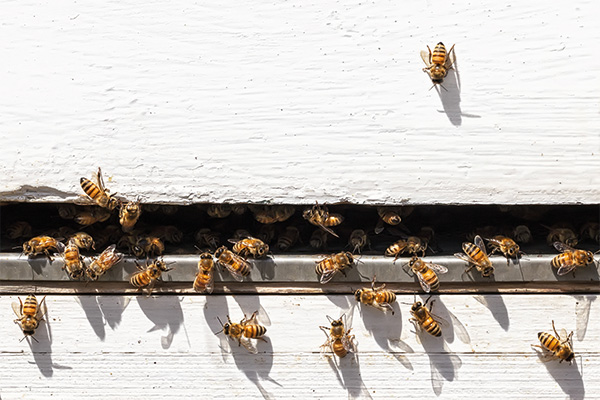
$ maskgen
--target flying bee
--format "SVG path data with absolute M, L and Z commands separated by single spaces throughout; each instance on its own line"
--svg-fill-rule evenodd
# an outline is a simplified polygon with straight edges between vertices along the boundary
M 426 262 L 414 255 L 408 264 L 411 271 L 416 275 L 423 290 L 428 293 L 431 291 L 438 291 L 440 283 L 437 274 L 444 274 L 448 272 L 447 267 L 432 263 Z
M 153 236 L 158 237 L 165 242 L 176 244 L 177 243 L 181 243 L 183 239 L 183 232 L 174 225 L 163 225 L 161 226 L 157 226 L 151 230 L 150 235 Z
M 18 318 L 14 322 L 18 324 L 22 330 L 24 337 L 21 341 L 28 336 L 37 341 L 33 336 L 40 322 L 47 311 L 45 301 L 45 297 L 38 303 L 35 295 L 31 294 L 27 296 L 24 304 L 20 297 L 18 305 L 15 301 L 11 305 L 13 310 Z
M 164 244 L 160 238 L 152 236 L 145 236 L 138 239 L 136 243 L 132 248 L 132 251 L 135 256 L 139 258 L 145 256 L 158 256 L 163 254 L 165 249 Z
M 542 226 L 549 230 L 549 232 L 546 239 L 549 246 L 553 246 L 554 242 L 561 242 L 569 246 L 576 246 L 578 243 L 578 238 L 572 229 L 564 227 L 556 226 L 550 227 L 542 224 Z
M 553 267 L 558 269 L 557 275 L 565 275 L 579 267 L 583 267 L 594 262 L 594 255 L 591 251 L 575 249 L 561 242 L 555 242 L 554 246 L 561 254 L 557 255 L 551 260 L 551 264 Z
M 58 251 L 56 252 L 62 253 L 65 247 L 63 243 L 62 243 L 56 239 L 49 236 L 40 236 L 32 238 L 28 241 L 24 242 L 22 246 L 24 255 L 32 255 L 45 254 L 49 260 L 52 260 L 51 256 L 49 251 L 52 249 Z
M 161 279 L 162 273 L 172 270 L 172 268 L 167 268 L 166 264 L 163 259 L 158 259 L 149 265 L 146 260 L 146 266 L 142 267 L 136 261 L 135 264 L 139 271 L 133 274 L 130 279 L 130 282 L 133 286 L 141 289 L 146 288 L 148 289 L 148 294 L 151 294 L 153 288 L 156 282 Z
M 197 292 L 212 294 L 214 287 L 214 261 L 213 256 L 210 252 L 205 252 L 200 255 L 200 259 L 198 263 L 198 272 L 196 275 L 193 285 L 194 290 Z
M 109 219 L 111 215 L 110 211 L 106 209 L 97 207 L 86 207 L 84 210 L 78 211 L 74 218 L 75 222 L 83 226 L 88 226 L 98 222 L 103 222 Z
M 327 243 L 328 233 L 320 229 L 315 229 L 311 235 L 309 242 L 310 246 L 315 249 L 322 249 L 326 247 Z
M 202 246 L 206 245 L 210 247 L 211 249 L 215 249 L 219 246 L 220 242 L 220 233 L 211 231 L 209 228 L 203 228 L 198 231 L 195 236 L 196 242 Z
M 431 298 L 430 295 L 423 305 L 421 302 L 415 301 L 411 308 L 410 312 L 413 318 L 409 320 L 414 324 L 416 323 L 420 328 L 424 330 L 431 335 L 437 337 L 441 336 L 442 331 L 441 330 L 440 322 L 434 319 L 433 315 L 430 310 L 433 306 L 433 300 L 430 304 L 430 309 L 427 308 L 427 304 Z
M 483 277 L 490 277 L 494 272 L 494 268 L 489 258 L 482 238 L 477 234 L 474 239 L 474 244 L 469 242 L 463 242 L 462 247 L 464 253 L 454 253 L 455 256 L 465 261 L 469 264 L 465 272 L 469 272 L 474 267 L 481 273 Z
M 222 326 L 222 330 L 216 333 L 223 332 L 228 337 L 237 340 L 239 345 L 243 345 L 249 352 L 254 353 L 258 352 L 249 339 L 255 339 L 267 342 L 267 341 L 263 336 L 266 334 L 267 328 L 259 324 L 256 316 L 258 311 L 255 311 L 250 318 L 244 317 L 239 324 L 232 322 L 229 316 L 227 316 L 228 322 L 224 324 L 218 319 Z
M 352 328 L 346 329 L 346 319 L 344 313 L 339 319 L 333 320 L 329 315 L 327 317 L 331 325 L 330 327 L 320 326 L 320 329 L 326 333 L 327 339 L 325 343 L 320 347 L 324 349 L 330 348 L 331 352 L 341 358 L 345 357 L 349 352 L 356 353 L 357 351 L 354 335 L 350 335 Z
M 247 260 L 231 251 L 224 246 L 222 246 L 215 251 L 214 256 L 218 264 L 227 269 L 235 280 L 242 282 L 243 278 L 249 275 L 251 270 L 252 266 Z
M 212 204 L 208 206 L 206 210 L 209 217 L 214 218 L 225 218 L 229 216 L 231 214 L 232 210 L 230 205 L 224 204 Z
M 600 224 L 597 222 L 586 222 L 580 229 L 580 237 L 584 240 L 588 238 L 595 242 L 600 243 Z
M 500 251 L 507 259 L 507 265 L 510 258 L 515 258 L 518 260 L 520 253 L 520 247 L 514 240 L 502 235 L 497 235 L 492 238 L 486 239 L 492 248 L 490 255 L 494 254 L 496 251 Z
M 370 246 L 370 242 L 368 237 L 365 231 L 361 229 L 356 229 L 351 232 L 348 243 L 353 249 L 353 253 L 360 253 L 363 248 L 367 246 Z
M 32 233 L 32 228 L 30 224 L 24 221 L 18 221 L 9 225 L 7 229 L 7 235 L 9 239 L 16 239 L 26 237 L 31 237 Z
M 85 272 L 88 280 L 94 281 L 96 280 L 105 273 L 122 259 L 123 254 L 119 253 L 115 251 L 116 245 L 114 244 L 107 247 L 99 256 L 94 258 L 89 266 Z
M 352 267 L 354 263 L 354 256 L 349 252 L 339 252 L 341 253 L 334 254 L 321 260 L 316 263 L 315 271 L 320 277 L 320 284 L 327 284 L 335 275 L 338 271 L 342 273 L 346 276 L 344 269 Z
M 91 235 L 84 232 L 77 232 L 70 237 L 69 241 L 72 241 L 74 245 L 75 245 L 80 249 L 87 249 L 85 250 L 95 249 L 95 244 L 94 240 Z
M 516 241 L 520 243 L 530 243 L 532 239 L 532 235 L 530 229 L 525 225 L 519 225 L 514 228 L 514 229 L 512 233 L 515 240 Z
M 131 232 L 133 229 L 141 214 L 142 210 L 139 200 L 137 201 L 131 201 L 120 207 L 119 212 L 119 221 L 122 227 L 123 232 Z
M 69 277 L 74 280 L 79 280 L 83 277 L 84 273 L 85 265 L 82 256 L 80 255 L 79 248 L 73 239 L 69 240 L 65 249 L 63 253 L 64 264 L 62 269 L 66 271 Z
M 276 246 L 279 250 L 284 251 L 289 250 L 299 239 L 300 233 L 297 227 L 292 226 L 288 226 L 283 234 L 278 237 L 277 241 Z
M 261 258 L 266 256 L 269 251 L 269 246 L 259 239 L 251 237 L 247 237 L 247 238 L 239 240 L 240 239 L 229 239 L 229 242 L 234 243 L 233 248 L 232 247 L 233 252 L 245 258 L 251 256 L 255 258 Z
M 422 70 L 428 73 L 433 83 L 432 87 L 438 84 L 446 90 L 442 85 L 443 80 L 447 75 L 448 72 L 452 67 L 455 60 L 454 50 L 454 44 L 447 53 L 443 42 L 439 42 L 432 52 L 429 46 L 427 46 L 428 51 L 421 51 L 420 55 L 426 66 L 427 67 Z
M 95 183 L 88 179 L 83 177 L 80 180 L 80 184 L 84 192 L 98 205 L 111 211 L 118 207 L 121 202 L 113 195 L 108 195 L 109 190 L 105 188 L 101 170 L 99 167 L 96 176 L 96 183 Z
M 338 225 L 343 222 L 343 217 L 339 214 L 333 214 L 329 213 L 328 209 L 325 205 L 321 206 L 317 202 L 312 208 L 306 209 L 303 213 L 303 218 L 307 220 L 310 223 L 317 226 L 331 234 L 336 237 L 340 237 L 333 231 L 329 227 Z
M 406 252 L 410 254 L 415 255 L 420 252 L 424 257 L 427 247 L 427 243 L 424 243 L 419 237 L 415 236 L 409 236 L 408 238 L 399 240 L 388 247 L 385 252 L 385 256 L 394 256 L 394 262 L 398 259 L 400 255 Z
M 371 283 L 371 289 L 365 288 L 356 290 L 354 294 L 356 300 L 361 303 L 374 307 L 384 312 L 391 311 L 392 315 L 396 314 L 390 304 L 396 301 L 396 295 L 390 290 L 384 290 L 385 284 L 375 289 L 375 276 Z
M 567 335 L 565 329 L 561 329 L 561 334 L 558 333 L 555 328 L 554 321 L 552 321 L 552 325 L 555 336 L 549 333 L 543 332 L 539 332 L 538 335 L 541 345 L 533 345 L 531 346 L 540 348 L 545 352 L 544 357 L 548 359 L 554 359 L 558 358 L 560 363 L 563 361 L 567 361 L 570 365 L 575 357 L 572 347 L 573 347 L 572 340 L 573 332 Z

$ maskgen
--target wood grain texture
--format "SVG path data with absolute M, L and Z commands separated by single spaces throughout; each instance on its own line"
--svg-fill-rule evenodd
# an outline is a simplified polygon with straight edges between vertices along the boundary
M 600 38 L 592 0 L 577 3 L 532 1 L 518 7 L 487 0 L 475 7 L 467 2 L 414 3 L 408 7 L 393 1 L 368 2 L 228 1 L 215 5 L 184 2 L 118 2 L 53 4 L 30 0 L 0 5 L 4 18 L 0 76 L 6 96 L 0 101 L 0 137 L 4 152 L 0 162 L 0 201 L 73 201 L 82 193 L 78 181 L 102 166 L 111 191 L 148 202 L 182 203 L 201 202 L 264 202 L 277 203 L 348 202 L 362 204 L 596 203 L 600 197 L 598 170 L 600 166 L 598 75 L 593 67 L 594 48 Z M 418 52 L 442 40 L 448 46 L 456 42 L 457 75 L 449 74 L 444 84 L 449 91 L 433 91 Z
M 600 336 L 598 325 L 600 317 L 595 296 L 493 295 L 478 297 L 463 295 L 440 296 L 432 311 L 449 322 L 443 328 L 443 339 L 423 336 L 418 341 L 408 320 L 413 296 L 399 296 L 395 315 L 385 315 L 374 309 L 356 307 L 352 296 L 224 296 L 196 297 L 48 296 L 48 323 L 43 323 L 36 334 L 39 343 L 23 341 L 18 327 L 10 323 L 0 324 L 0 351 L 5 372 L 0 376 L 1 398 L 36 398 L 53 396 L 63 398 L 159 398 L 181 396 L 263 398 L 338 398 L 465 397 L 477 393 L 488 398 L 594 398 L 600 389 L 596 376 L 600 367 L 597 346 Z M 256 309 L 264 310 L 271 322 L 267 331 L 268 343 L 258 343 L 258 354 L 254 355 L 213 333 L 221 329 L 216 317 L 224 318 L 228 313 L 235 322 Z M 321 354 L 319 348 L 326 338 L 317 326 L 329 324 L 325 315 L 337 316 L 347 313 L 358 341 L 359 361 L 346 358 L 339 362 Z M 550 331 L 552 318 L 558 327 L 574 331 L 574 348 L 577 356 L 575 364 L 541 363 L 530 345 L 537 342 L 537 331 Z M 13 319 L 10 303 L 17 297 L 0 296 L 0 317 L 4 322 Z

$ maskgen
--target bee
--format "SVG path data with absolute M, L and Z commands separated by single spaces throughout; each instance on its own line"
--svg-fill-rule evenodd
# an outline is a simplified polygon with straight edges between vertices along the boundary
M 375 234 L 380 234 L 384 229 L 384 223 L 390 225 L 394 226 L 399 224 L 402 220 L 400 213 L 400 208 L 396 207 L 377 207 L 377 212 L 380 218 L 374 230 Z
M 427 308 L 427 304 L 431 298 L 431 296 L 422 304 L 421 302 L 415 301 L 411 308 L 410 312 L 413 318 L 409 320 L 414 324 L 416 323 L 420 328 L 424 330 L 431 335 L 437 337 L 441 336 L 442 331 L 441 330 L 440 322 L 435 319 L 431 313 L 430 309 Z M 432 309 L 434 300 L 430 304 L 431 311 Z
M 565 330 L 561 328 L 561 334 L 559 335 L 555 328 L 554 321 L 552 321 L 552 325 L 555 336 L 549 333 L 543 332 L 539 332 L 538 335 L 541 345 L 532 345 L 532 347 L 537 347 L 542 349 L 545 353 L 545 355 L 551 359 L 558 358 L 560 363 L 563 361 L 567 361 L 570 365 L 575 357 L 572 347 L 573 347 L 572 340 L 573 332 L 567 335 Z
M 551 260 L 551 264 L 553 267 L 558 269 L 557 275 L 565 275 L 579 267 L 583 267 L 594 262 L 594 255 L 591 251 L 575 249 L 561 242 L 555 242 L 554 246 L 561 254 L 557 255 Z
M 583 240 L 588 238 L 595 242 L 600 243 L 600 224 L 597 222 L 586 222 L 580 229 L 580 236 Z
M 149 235 L 158 237 L 166 242 L 172 243 L 174 244 L 182 242 L 183 238 L 183 232 L 175 226 L 171 225 L 158 226 L 152 229 Z
M 229 250 L 224 246 L 222 246 L 215 251 L 214 256 L 216 259 L 218 264 L 227 269 L 235 280 L 242 281 L 244 277 L 249 276 L 252 266 L 247 260 Z
M 86 250 L 95 249 L 95 244 L 94 240 L 91 235 L 84 232 L 77 232 L 70 237 L 69 241 L 72 241 L 74 245 L 81 249 L 85 248 Z
M 24 242 L 22 246 L 24 255 L 32 255 L 45 254 L 49 260 L 53 260 L 51 259 L 49 250 L 53 249 L 60 253 L 64 252 L 65 245 L 56 239 L 49 236 L 39 236 L 33 238 L 28 241 Z
M 465 254 L 461 253 L 454 253 L 455 256 L 469 263 L 469 265 L 465 272 L 469 271 L 474 267 L 481 273 L 483 277 L 490 277 L 494 272 L 494 268 L 489 258 L 482 238 L 477 234 L 474 239 L 474 244 L 469 242 L 463 242 L 462 247 Z
M 286 205 L 280 205 L 278 206 L 273 206 L 273 211 L 275 218 L 278 222 L 283 222 L 290 218 L 295 212 L 295 208 L 294 206 Z
M 553 246 L 554 242 L 561 242 L 569 246 L 576 246 L 578 243 L 578 238 L 572 229 L 563 227 L 556 227 L 558 226 L 549 227 L 545 225 L 541 225 L 549 230 L 549 232 L 546 239 L 549 246 Z
M 399 258 L 400 254 L 407 252 L 410 254 L 415 255 L 420 252 L 424 257 L 427 247 L 427 243 L 424 243 L 419 237 L 415 236 L 409 236 L 408 238 L 399 240 L 388 247 L 385 252 L 385 256 L 395 256 L 394 262 Z
M 275 236 L 276 232 L 275 227 L 274 225 L 262 225 L 256 237 L 261 240 L 267 244 L 270 244 L 273 240 Z
M 438 84 L 445 89 L 442 85 L 443 80 L 447 75 L 448 71 L 451 69 L 455 59 L 454 50 L 454 44 L 447 53 L 443 42 L 439 42 L 432 52 L 429 46 L 427 46 L 428 51 L 421 51 L 420 55 L 426 66 L 423 71 L 428 73 L 434 85 L 432 87 Z
M 516 241 L 522 243 L 530 243 L 532 239 L 532 235 L 530 229 L 525 225 L 519 225 L 514 228 L 514 229 L 512 233 L 515 240 Z
M 492 248 L 490 255 L 494 254 L 496 251 L 500 251 L 507 259 L 507 265 L 510 258 L 518 258 L 520 253 L 520 248 L 518 244 L 513 240 L 505 236 L 497 235 L 490 239 L 486 238 L 486 239 Z
M 242 215 L 244 214 L 246 210 L 246 206 L 242 204 L 235 204 L 230 206 L 232 211 L 235 215 Z
M 229 216 L 231 214 L 232 210 L 231 206 L 226 204 L 213 204 L 208 206 L 206 211 L 207 211 L 208 216 L 212 218 L 225 218 Z
M 161 212 L 166 215 L 174 215 L 179 210 L 179 206 L 178 205 L 168 204 L 164 204 L 160 206 L 160 208 Z
M 95 240 L 95 245 L 98 245 L 100 247 L 104 247 L 107 243 L 111 243 L 119 240 L 123 235 L 120 227 L 116 225 L 108 225 L 101 230 L 94 233 Z
M 352 328 L 346 329 L 346 319 L 344 313 L 339 319 L 333 320 L 329 315 L 327 317 L 331 325 L 330 327 L 320 326 L 320 329 L 324 331 L 327 335 L 327 341 L 320 347 L 323 349 L 329 348 L 334 354 L 341 358 L 345 357 L 350 352 L 355 353 L 357 352 L 355 340 L 355 336 L 350 334 Z
M 428 293 L 431 291 L 438 291 L 440 283 L 437 274 L 444 274 L 448 272 L 447 267 L 432 263 L 426 262 L 414 255 L 409 262 L 408 265 L 411 271 L 416 275 L 423 290 Z
M 317 226 L 331 234 L 336 237 L 340 237 L 333 231 L 329 227 L 338 225 L 343 222 L 343 217 L 339 214 L 330 214 L 327 207 L 325 205 L 321 206 L 317 203 L 309 209 L 306 209 L 303 213 L 303 218 L 307 220 L 310 223 Z
M 233 237 L 233 239 L 244 239 L 252 236 L 248 230 L 244 229 L 238 229 L 234 232 Z
M 103 222 L 109 219 L 111 215 L 109 210 L 97 207 L 89 207 L 76 213 L 74 218 L 75 222 L 83 226 L 88 226 L 93 224 L 97 222 Z
M 133 229 L 141 214 L 142 211 L 139 200 L 135 202 L 131 201 L 121 206 L 119 212 L 119 221 L 122 227 L 123 232 L 131 232 Z
M 289 250 L 299 239 L 300 233 L 297 227 L 292 226 L 288 226 L 283 234 L 280 236 L 278 238 L 276 245 L 279 250 L 284 251 Z
M 37 341 L 33 336 L 47 310 L 45 302 L 45 297 L 38 303 L 35 295 L 31 294 L 27 296 L 24 304 L 20 297 L 18 305 L 15 301 L 11 305 L 13 310 L 18 318 L 14 322 L 20 326 L 25 336 L 21 341 L 28 336 L 30 336 Z
M 212 294 L 214 287 L 214 264 L 213 255 L 208 252 L 203 252 L 205 253 L 200 254 L 200 259 L 198 263 L 198 272 L 196 275 L 193 285 L 194 290 L 197 292 Z
M 162 259 L 158 259 L 149 265 L 147 261 L 145 267 L 140 266 L 136 261 L 135 264 L 139 271 L 133 274 L 130 279 L 130 282 L 132 286 L 143 289 L 144 288 L 148 288 L 148 294 L 150 294 L 155 284 L 162 277 L 162 273 L 170 271 L 173 268 L 167 268 L 166 264 Z
M 132 246 L 132 251 L 135 256 L 139 258 L 145 256 L 155 256 L 162 255 L 165 249 L 164 244 L 160 238 L 152 236 L 146 236 L 139 238 L 134 246 Z
M 238 239 L 229 239 L 230 243 L 234 243 L 233 248 L 232 247 L 233 252 L 245 258 L 251 256 L 255 258 L 261 258 L 266 256 L 269 251 L 269 246 L 260 240 L 252 237 L 248 237 L 240 240 Z
M 219 246 L 220 242 L 220 237 L 219 233 L 211 231 L 209 228 L 203 228 L 198 231 L 195 236 L 196 242 L 202 245 L 206 245 L 213 249 L 215 249 Z
M 96 183 L 95 183 L 88 179 L 83 177 L 80 180 L 80 184 L 84 192 L 98 205 L 111 211 L 120 206 L 120 201 L 112 195 L 108 195 L 109 190 L 105 188 L 101 170 L 99 167 L 96 176 Z
M 356 300 L 361 303 L 374 307 L 384 312 L 391 311 L 393 316 L 395 312 L 390 304 L 396 301 L 396 295 L 390 290 L 384 290 L 385 284 L 375 289 L 375 276 L 371 283 L 371 289 L 365 288 L 356 290 L 354 294 Z
M 219 318 L 217 317 L 222 326 L 222 330 L 216 333 L 223 332 L 228 337 L 237 340 L 239 345 L 243 345 L 250 353 L 257 353 L 256 349 L 251 343 L 250 339 L 255 339 L 267 342 L 267 341 L 263 336 L 266 334 L 267 328 L 259 324 L 256 317 L 257 311 L 255 311 L 249 319 L 244 314 L 244 317 L 239 324 L 232 322 L 229 316 L 227 316 L 228 323 L 223 324 Z
M 65 249 L 63 253 L 64 264 L 62 269 L 66 271 L 69 277 L 74 280 L 79 280 L 83 277 L 84 273 L 85 265 L 82 256 L 80 255 L 79 248 L 73 239 L 69 240 Z
M 18 221 L 9 225 L 7 229 L 7 235 L 9 239 L 16 239 L 24 237 L 31 237 L 32 233 L 32 228 L 30 224 L 24 221 Z
M 348 244 L 353 248 L 353 253 L 359 253 L 365 246 L 369 246 L 370 242 L 368 237 L 365 231 L 361 229 L 354 229 L 351 233 Z
M 97 257 L 93 258 L 92 262 L 86 270 L 85 272 L 88 280 L 94 281 L 96 280 L 105 273 L 122 259 L 123 254 L 119 253 L 115 251 L 116 245 L 113 244 L 108 247 Z
M 310 238 L 309 243 L 312 248 L 317 249 L 321 249 L 326 247 L 328 235 L 327 232 L 324 231 L 320 229 L 315 229 L 317 230 L 314 230 Z
M 57 206 L 59 216 L 64 219 L 69 219 L 69 220 L 74 218 L 77 212 L 77 207 L 73 204 L 61 204 Z
M 286 221 L 288 219 L 295 213 L 295 207 L 287 205 L 273 206 L 259 206 L 253 205 L 249 207 L 254 214 L 255 219 L 262 224 L 273 224 L 273 223 Z
M 491 237 L 495 236 L 499 234 L 499 230 L 496 226 L 489 225 L 485 226 L 476 228 L 468 234 L 466 235 L 466 239 L 471 242 L 474 241 L 475 236 L 487 237 Z
M 344 269 L 352 267 L 354 263 L 354 256 L 349 252 L 339 252 L 316 262 L 315 272 L 320 276 L 320 284 L 327 284 L 335 275 L 338 271 L 346 275 Z

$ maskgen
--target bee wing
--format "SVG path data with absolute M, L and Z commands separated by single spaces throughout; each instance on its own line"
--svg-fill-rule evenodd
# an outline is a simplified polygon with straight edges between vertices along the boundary
M 240 338 L 240 342 L 250 353 L 255 354 L 257 354 L 257 349 L 253 342 L 250 339 L 243 336 Z
M 450 69 L 456 60 L 456 57 L 454 51 L 454 45 L 453 45 L 448 52 L 447 55 L 444 65 L 446 69 Z
M 422 50 L 421 52 L 420 50 L 420 55 L 425 64 L 428 68 L 431 67 L 430 52 L 428 51 Z
M 474 244 L 478 247 L 479 247 L 482 252 L 486 255 L 487 255 L 487 251 L 483 240 L 479 235 L 476 235 L 474 239 Z
M 242 240 L 243 239 L 237 239 L 231 238 L 227 240 L 229 241 L 227 242 L 234 244 Z
M 324 271 L 322 275 L 321 274 L 320 282 L 321 284 L 325 284 L 329 282 L 335 275 L 337 271 L 337 269 L 334 269 L 330 270 Z
M 16 302 L 12 302 L 11 305 L 12 308 L 14 312 L 19 319 L 23 317 L 21 304 L 20 304 Z
M 553 245 L 556 249 L 557 250 L 562 253 L 565 252 L 571 251 L 575 251 L 575 249 L 571 247 L 564 243 L 557 241 L 556 240 L 553 244 Z
M 214 287 L 214 280 L 212 276 L 211 277 L 211 278 L 207 283 L 205 286 L 204 291 L 205 293 L 212 294 Z
M 101 191 L 106 191 L 101 170 L 100 166 L 96 174 L 96 180 L 99 187 Z
M 261 324 L 265 326 L 269 326 L 271 325 L 271 321 L 265 309 L 260 305 L 255 318 L 256 322 Z
M 426 263 L 430 269 L 431 269 L 438 274 L 444 274 L 448 272 L 448 268 L 444 266 L 432 263 Z
M 354 341 L 354 335 L 349 335 L 347 334 L 351 331 L 349 329 L 343 337 L 342 336 L 341 342 L 345 350 L 349 352 L 356 353 L 357 351 L 356 347 L 356 343 Z
M 431 289 L 429 284 L 428 284 L 420 273 L 417 273 L 418 280 L 421 286 L 425 292 L 429 293 Z
M 475 263 L 473 259 L 467 255 L 463 253 L 455 253 L 454 256 L 463 260 L 470 264 L 474 264 Z
M 584 339 L 586 333 L 590 315 L 591 304 L 592 300 L 586 296 L 576 296 L 576 300 L 577 299 L 575 308 L 576 312 L 576 327 L 577 339 L 581 341 Z
M 46 297 L 45 295 L 40 302 L 36 313 L 35 319 L 39 321 L 42 319 L 47 312 L 47 306 L 45 301 Z
M 431 317 L 439 324 L 446 327 L 451 326 L 450 322 L 436 314 L 430 312 Z
M 244 277 L 244 276 L 232 267 L 227 263 L 224 263 L 218 262 L 218 264 L 227 269 L 230 273 L 233 278 L 237 281 L 242 282 Z
M 577 268 L 577 265 L 573 263 L 574 264 L 568 265 L 564 265 L 559 268 L 556 274 L 560 276 L 565 275 L 573 271 Z
M 543 347 L 538 345 L 532 345 L 532 347 L 536 352 L 538 356 L 540 361 L 544 363 L 554 360 L 558 358 L 554 353 Z M 539 350 L 537 349 L 541 349 L 541 351 Z
M 319 227 L 332 235 L 338 238 L 340 237 L 331 229 L 322 224 L 318 224 Z
M 374 301 L 373 304 L 373 306 L 381 311 L 386 312 L 390 311 L 393 315 L 394 313 L 394 311 L 392 306 L 388 303 L 378 303 Z

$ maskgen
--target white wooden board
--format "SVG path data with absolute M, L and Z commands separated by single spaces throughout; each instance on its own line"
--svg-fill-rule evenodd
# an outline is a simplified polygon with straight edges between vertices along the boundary
M 599 37 L 596 2 L 532 1 L 517 5 L 487 0 L 482 2 L 379 2 L 229 1 L 214 3 L 119 1 L 59 3 L 28 0 L 0 4 L 3 17 L 0 80 L 4 95 L 0 101 L 0 140 L 3 152 L 0 162 L 0 201 L 73 201 L 81 192 L 78 179 L 103 166 L 111 190 L 147 202 L 266 202 L 279 203 L 346 202 L 359 203 L 598 203 L 600 163 L 598 73 L 594 58 Z M 458 76 L 449 75 L 440 94 L 431 88 L 418 52 L 441 41 L 456 46 Z
M 385 315 L 374 309 L 353 308 L 354 300 L 352 296 L 161 296 L 152 298 L 111 296 L 48 296 L 48 324 L 43 323 L 36 335 L 40 343 L 19 342 L 22 332 L 10 321 L 13 317 L 10 304 L 16 297 L 0 296 L 0 329 L 3 370 L 0 381 L 2 399 L 77 398 L 125 399 L 178 397 L 295 398 L 433 398 L 438 395 L 444 398 L 462 397 L 563 399 L 596 398 L 600 392 L 598 350 L 600 315 L 595 296 L 545 295 L 488 295 L 486 307 L 472 296 L 447 294 L 434 304 L 434 312 L 450 322 L 443 327 L 443 340 L 427 336 L 417 339 L 409 322 L 409 305 L 397 304 L 395 316 Z M 228 314 L 236 321 L 262 307 L 272 322 L 267 331 L 268 343 L 258 343 L 259 354 L 254 355 L 213 333 L 221 328 L 216 316 L 222 319 Z M 344 312 L 349 316 L 358 341 L 359 361 L 347 357 L 337 366 L 335 360 L 320 354 L 319 346 L 326 340 L 318 325 L 328 325 L 326 315 L 337 317 Z M 541 362 L 529 345 L 537 343 L 537 331 L 550 331 L 552 318 L 558 327 L 574 331 L 574 347 L 577 357 L 573 365 Z M 413 303 L 413 296 L 398 296 L 399 303 Z

